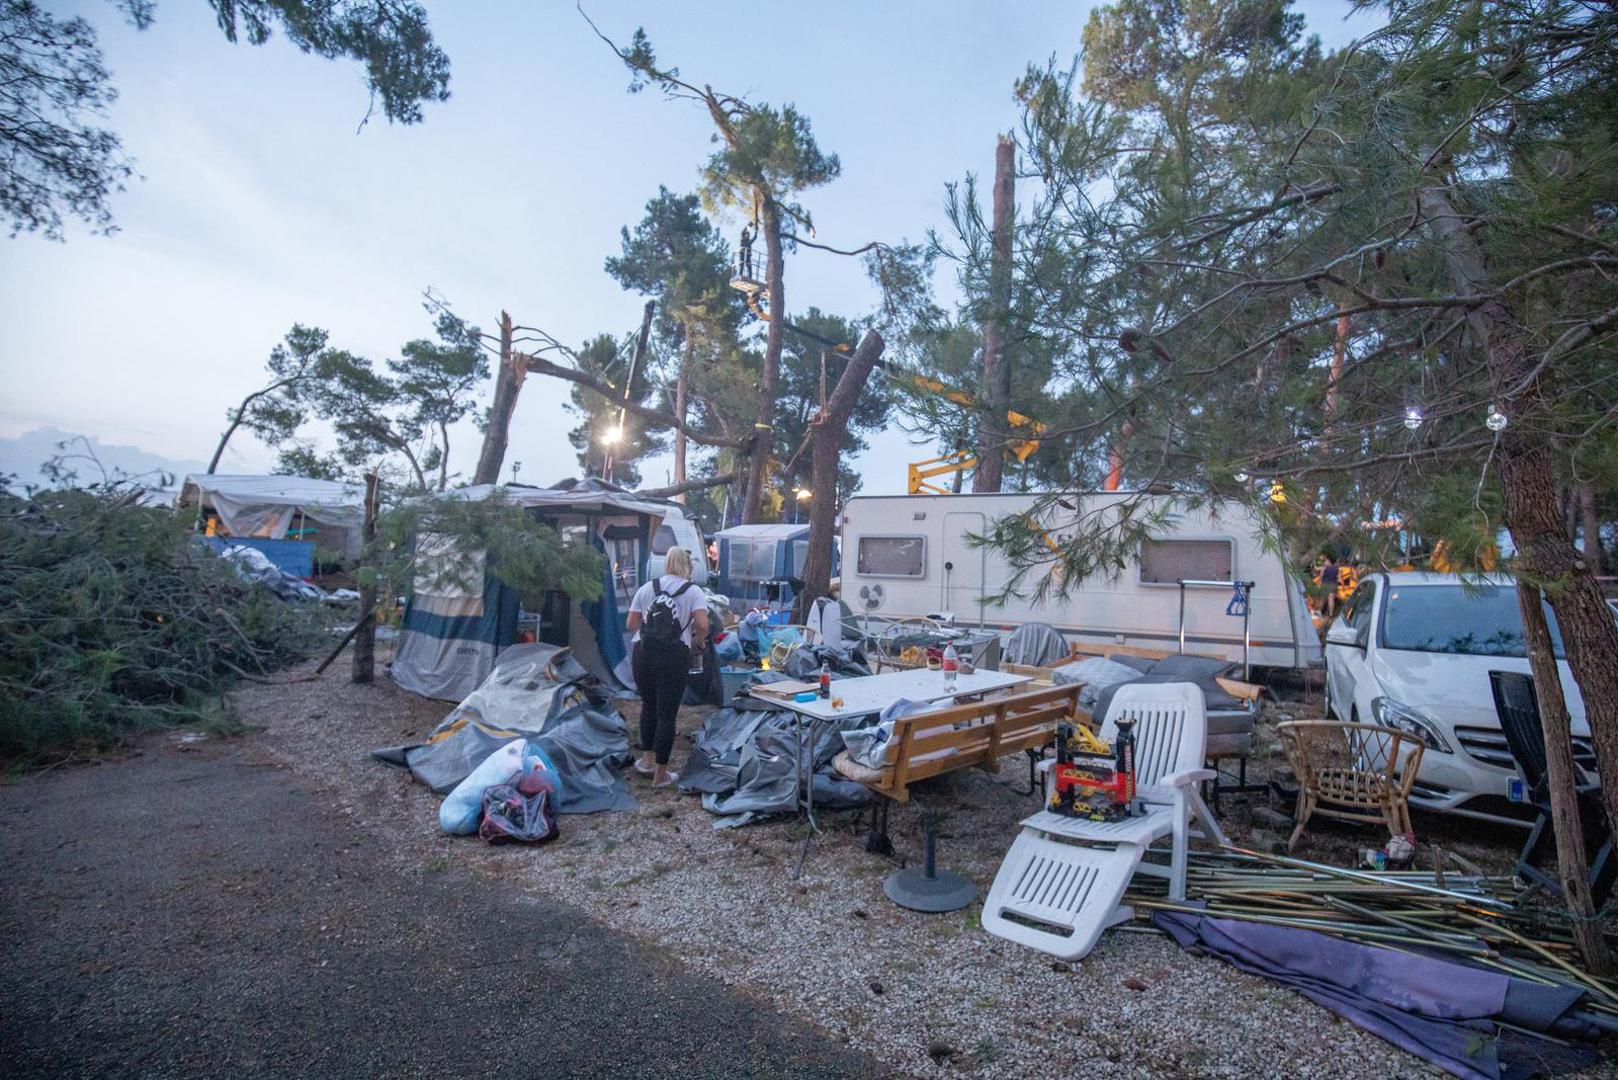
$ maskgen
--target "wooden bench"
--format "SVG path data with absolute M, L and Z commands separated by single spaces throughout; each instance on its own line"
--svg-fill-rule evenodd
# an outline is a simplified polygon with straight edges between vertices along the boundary
M 1057 722 L 1075 718 L 1080 685 L 1072 684 L 1034 689 L 896 719 L 884 769 L 871 769 L 850 761 L 844 751 L 834 765 L 841 775 L 864 784 L 881 798 L 875 812 L 868 850 L 892 853 L 887 838 L 887 812 L 892 802 L 909 803 L 911 785 L 920 780 L 971 767 L 997 773 L 1001 757 L 1023 751 L 1037 751 L 1052 740 Z

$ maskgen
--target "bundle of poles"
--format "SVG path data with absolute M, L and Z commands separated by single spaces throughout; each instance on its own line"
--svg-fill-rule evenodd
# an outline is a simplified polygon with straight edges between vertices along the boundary
M 1618 985 L 1591 975 L 1576 965 L 1577 955 L 1569 916 L 1558 909 L 1526 905 L 1510 877 L 1430 871 L 1367 871 L 1348 869 L 1226 845 L 1218 850 L 1190 852 L 1186 901 L 1168 900 L 1163 880 L 1138 874 L 1126 899 L 1143 916 L 1157 910 L 1191 913 L 1309 930 L 1401 951 L 1446 955 L 1536 982 L 1571 984 L 1587 991 L 1585 1014 L 1608 1029 L 1618 1031 Z

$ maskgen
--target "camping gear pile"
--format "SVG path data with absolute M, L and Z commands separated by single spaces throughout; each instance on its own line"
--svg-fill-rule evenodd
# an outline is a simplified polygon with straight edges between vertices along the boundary
M 520 789 L 524 775 L 539 771 L 549 788 L 546 800 L 549 812 L 563 814 L 635 809 L 637 804 L 621 775 L 631 759 L 625 724 L 587 671 L 564 649 L 539 643 L 509 647 L 487 679 L 440 723 L 423 743 L 372 751 L 376 759 L 407 768 L 418 781 L 447 796 L 440 810 L 440 828 L 450 835 L 469 835 L 478 831 L 489 788 L 507 784 Z

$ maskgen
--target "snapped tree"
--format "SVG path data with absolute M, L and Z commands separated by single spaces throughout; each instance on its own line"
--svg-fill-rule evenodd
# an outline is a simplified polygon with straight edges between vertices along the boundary
M 718 146 L 703 167 L 703 197 L 711 206 L 731 208 L 751 217 L 766 245 L 765 286 L 766 343 L 757 387 L 754 435 L 743 498 L 742 520 L 749 523 L 759 521 L 773 445 L 772 429 L 785 329 L 784 250 L 783 220 L 788 218 L 813 233 L 808 212 L 794 200 L 799 193 L 837 178 L 841 168 L 837 155 L 824 153 L 814 139 L 809 120 L 789 104 L 781 107 L 757 103 L 684 80 L 676 68 L 661 65 L 644 31 L 637 29 L 628 47 L 620 47 L 596 31 L 631 72 L 631 93 L 655 85 L 667 98 L 691 101 L 704 108 L 715 126 Z

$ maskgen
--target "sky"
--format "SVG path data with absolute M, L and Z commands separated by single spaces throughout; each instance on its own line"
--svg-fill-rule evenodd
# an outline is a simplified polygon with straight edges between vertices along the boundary
M 567 2 L 428 3 L 434 34 L 452 61 L 451 100 L 427 107 L 424 123 L 397 127 L 378 117 L 358 131 L 368 100 L 357 66 L 304 55 L 279 38 L 260 48 L 227 43 L 203 0 L 159 0 L 155 25 L 142 33 L 124 24 L 106 0 L 44 2 L 54 14 L 81 13 L 95 24 L 121 96 L 107 117 L 142 174 L 111 202 L 120 232 L 104 238 L 74 226 L 61 244 L 28 234 L 0 244 L 0 439 L 50 426 L 175 459 L 208 459 L 232 404 L 262 382 L 265 355 L 296 321 L 328 329 L 333 344 L 381 360 L 433 329 L 420 297 L 430 286 L 470 320 L 492 328 L 502 310 L 575 346 L 601 331 L 621 336 L 638 323 L 642 299 L 624 292 L 602 269 L 659 185 L 690 192 L 710 148 L 711 123 L 693 104 L 626 92 L 628 74 Z M 769 7 L 663 2 L 586 5 L 601 29 L 622 42 L 643 25 L 661 58 L 690 79 L 759 101 L 795 104 L 811 118 L 819 145 L 842 158 L 842 178 L 805 196 L 821 241 L 840 247 L 923 237 L 944 224 L 945 183 L 992 170 L 996 134 L 1016 125 L 1011 86 L 1029 63 L 1076 53 L 1089 3 L 824 0 L 772 26 Z M 562 384 L 537 378 L 527 381 L 513 421 L 507 464 L 522 462 L 521 481 L 546 484 L 579 473 Z M 857 261 L 804 249 L 787 263 L 787 305 L 860 316 L 877 303 Z M 906 462 L 930 456 L 897 428 L 878 433 L 856 463 L 869 494 L 903 492 Z M 1343 2 L 1298 4 L 1328 47 L 1340 46 L 1374 25 Z M 220 471 L 267 472 L 275 452 L 246 436 L 236 437 Z M 451 470 L 470 473 L 480 437 L 468 420 L 452 432 Z M 667 479 L 667 457 L 642 465 L 646 484 Z M 936 282 L 942 300 L 954 294 L 947 267 Z M 733 247 L 741 221 L 721 223 Z

